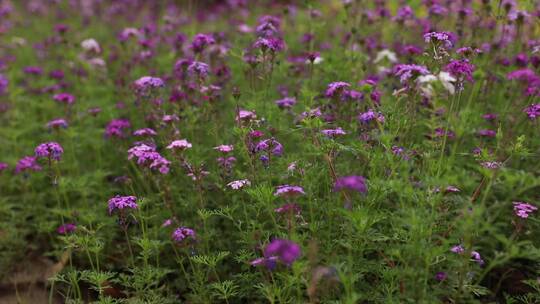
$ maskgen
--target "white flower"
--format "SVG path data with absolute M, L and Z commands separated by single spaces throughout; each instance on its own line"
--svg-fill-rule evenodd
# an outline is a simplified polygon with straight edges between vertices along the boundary
M 422 91 L 428 95 L 431 96 L 433 92 L 433 87 L 432 89 L 431 83 L 439 81 L 448 92 L 453 95 L 455 92 L 455 87 L 453 83 L 457 80 L 447 72 L 442 71 L 436 76 L 431 74 L 419 76 L 416 81 L 420 84 Z
M 394 63 L 398 61 L 397 57 L 395 53 L 389 50 L 386 49 L 378 52 L 374 61 L 374 63 L 377 63 L 381 61 L 386 58 L 387 59 L 391 62 Z

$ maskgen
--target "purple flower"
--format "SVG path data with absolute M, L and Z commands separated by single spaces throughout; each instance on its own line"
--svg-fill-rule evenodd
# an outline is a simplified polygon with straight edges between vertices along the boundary
M 482 166 L 487 169 L 497 169 L 501 167 L 502 165 L 502 163 L 495 161 L 485 161 L 487 162 L 482 162 L 481 165 Z
M 255 113 L 251 111 L 240 109 L 242 110 L 239 110 L 236 117 L 236 121 L 249 121 L 254 119 L 257 117 Z
M 281 185 L 276 188 L 276 190 L 273 196 L 290 197 L 298 195 L 305 195 L 305 193 L 302 187 L 301 186 L 285 185 Z
M 294 242 L 289 240 L 279 239 L 275 239 L 269 244 L 265 247 L 264 252 L 264 256 L 267 258 L 273 257 L 277 257 L 278 261 L 288 266 L 291 266 L 293 262 L 297 260 L 301 255 L 301 249 L 299 245 Z
M 484 265 L 484 261 L 481 257 L 480 253 L 479 253 L 476 251 L 471 251 L 471 258 L 480 265 Z
M 228 186 L 234 190 L 238 190 L 244 187 L 252 185 L 251 184 L 251 182 L 249 180 L 245 179 L 241 180 L 232 181 L 226 185 Z
M 447 279 L 447 273 L 445 272 L 439 272 L 435 274 L 435 279 L 438 281 L 443 281 Z
M 72 95 L 68 93 L 61 93 L 54 95 L 53 98 L 56 101 L 60 103 L 63 103 L 67 105 L 72 105 L 75 101 L 75 97 Z
M 144 129 L 139 129 L 133 132 L 133 135 L 136 136 L 146 137 L 146 136 L 150 137 L 155 136 L 157 135 L 156 131 L 150 128 L 142 128 Z
M 384 115 L 383 115 L 379 112 L 377 113 L 372 110 L 373 109 L 368 109 L 368 111 L 360 114 L 358 117 L 358 121 L 362 122 L 360 123 L 366 124 L 376 119 L 378 121 L 381 123 L 384 123 L 385 119 Z
M 462 245 L 457 245 L 453 246 L 450 250 L 451 252 L 459 254 L 462 254 L 465 250 Z
M 329 129 L 321 130 L 321 133 L 326 136 L 330 138 L 348 134 L 340 127 L 339 127 L 335 129 Z
M 424 66 L 412 64 L 399 64 L 395 66 L 394 67 L 393 72 L 395 76 L 401 77 L 400 78 L 400 82 L 403 83 L 407 82 L 410 79 L 417 76 L 430 74 L 429 70 Z
M 30 171 L 28 170 L 35 171 L 39 171 L 43 168 L 37 163 L 37 157 L 33 156 L 25 156 L 17 162 L 15 170 L 15 173 L 20 173 L 24 171 Z
M 475 66 L 470 63 L 468 59 L 461 59 L 457 60 L 453 59 L 445 66 L 444 71 L 448 72 L 453 76 L 457 78 L 462 80 L 466 80 L 470 82 L 473 82 L 472 74 L 475 70 Z
M 128 150 L 128 160 L 137 159 L 137 164 L 141 166 L 147 166 L 151 169 L 157 169 L 161 173 L 166 175 L 169 171 L 169 167 L 171 163 L 157 152 L 154 147 L 149 146 L 145 144 L 140 144 L 133 147 Z
M 494 130 L 486 129 L 482 129 L 484 130 L 480 130 L 477 132 L 478 136 L 485 137 L 492 137 L 492 138 L 496 136 L 497 132 Z
M 152 90 L 159 88 L 166 86 L 165 85 L 164 81 L 160 78 L 148 76 L 144 76 L 135 81 L 134 84 L 135 92 L 140 95 L 144 96 L 149 94 Z
M 0 95 L 4 94 L 7 90 L 9 83 L 9 81 L 4 75 L 0 74 Z
M 4 171 L 8 168 L 8 164 L 3 162 L 0 162 L 0 172 Z
M 536 206 L 523 202 L 519 202 L 515 201 L 517 202 L 513 202 L 514 207 L 513 207 L 515 214 L 519 217 L 524 218 L 528 218 L 530 213 L 531 213 L 535 212 L 538 208 Z
M 192 144 L 190 143 L 185 139 L 180 139 L 182 140 L 175 140 L 170 143 L 166 148 L 170 150 L 179 151 L 181 151 L 192 148 Z
M 57 228 L 57 233 L 63 235 L 65 235 L 76 231 L 77 227 L 76 224 L 72 223 L 67 223 L 62 225 Z
M 105 132 L 105 136 L 109 138 L 110 137 L 116 137 L 121 138 L 125 137 L 125 135 L 123 131 L 125 129 L 129 129 L 131 126 L 129 120 L 125 119 L 113 119 L 106 127 Z
M 532 104 L 524 109 L 524 111 L 530 119 L 534 119 L 539 116 L 540 116 L 540 104 Z
M 263 50 L 261 51 L 265 51 L 269 50 L 273 53 L 283 50 L 285 48 L 285 44 L 283 40 L 281 38 L 271 37 L 265 38 L 261 37 L 256 40 L 256 41 L 253 46 L 256 48 Z
M 188 66 L 187 70 L 189 74 L 197 77 L 200 79 L 204 79 L 208 76 L 210 68 L 206 63 L 195 61 L 194 61 Z
M 446 46 L 444 47 L 450 48 L 453 46 L 454 42 L 452 41 L 455 36 L 451 33 L 447 32 L 431 32 L 424 34 L 424 39 L 426 43 L 431 43 L 429 42 L 438 43 L 442 43 Z
M 193 240 L 197 239 L 196 238 L 196 234 L 194 230 L 190 228 L 184 227 L 180 227 L 176 229 L 175 229 L 172 234 L 172 238 L 175 242 L 180 243 L 189 238 Z
M 191 46 L 192 50 L 196 53 L 200 53 L 208 46 L 215 43 L 215 39 L 210 35 L 200 33 L 195 35 L 192 41 Z
M 296 98 L 292 97 L 284 97 L 283 99 L 277 100 L 275 102 L 278 107 L 283 109 L 284 108 L 291 108 L 297 103 Z
M 234 149 L 233 145 L 220 145 L 215 147 L 214 148 L 214 149 L 219 151 L 223 153 L 229 153 L 233 151 Z
M 68 126 L 68 124 L 66 120 L 61 118 L 57 118 L 59 119 L 55 119 L 48 122 L 46 126 L 48 127 L 46 128 L 56 128 L 54 129 L 61 128 L 67 128 Z
M 354 176 L 346 176 L 337 178 L 334 185 L 334 191 L 348 190 L 360 192 L 358 193 L 366 193 L 367 191 L 366 179 L 362 176 L 356 176 L 352 175 Z
M 329 84 L 325 92 L 325 96 L 328 97 L 335 97 L 341 95 L 344 91 L 345 89 L 350 87 L 350 84 L 345 82 L 337 81 L 339 82 L 334 82 Z
M 117 195 L 114 197 L 109 199 L 108 204 L 108 208 L 109 214 L 112 214 L 115 210 L 119 210 L 123 211 L 125 209 L 137 209 L 138 207 L 137 202 L 137 198 L 134 196 L 121 196 Z
M 59 161 L 64 151 L 62 147 L 58 143 L 54 142 L 46 142 L 48 143 L 43 143 L 37 146 L 35 150 L 35 156 L 39 158 L 46 158 L 53 159 Z
M 43 73 L 43 69 L 41 67 L 35 66 L 28 66 L 23 69 L 23 71 L 24 73 L 32 75 L 41 75 Z
M 272 153 L 273 155 L 277 156 L 281 156 L 283 153 L 283 145 L 273 138 L 269 138 L 271 139 L 266 139 L 259 142 L 255 147 L 255 152 L 268 151 Z

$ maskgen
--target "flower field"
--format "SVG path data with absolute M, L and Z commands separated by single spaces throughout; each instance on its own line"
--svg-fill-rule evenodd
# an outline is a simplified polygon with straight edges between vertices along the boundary
M 331 0 L 311 1 L 229 0 L 223 1 L 165 0 L 0 0 L 0 303 L 522 303 L 540 303 L 540 36 L 540 2 L 529 0 Z

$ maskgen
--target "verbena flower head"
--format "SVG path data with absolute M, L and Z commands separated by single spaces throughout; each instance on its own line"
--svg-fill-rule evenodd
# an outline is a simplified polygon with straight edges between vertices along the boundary
M 166 175 L 169 171 L 169 167 L 171 163 L 157 152 L 154 147 L 149 146 L 145 144 L 141 143 L 133 147 L 128 150 L 128 160 L 136 159 L 138 165 L 142 166 L 146 166 L 152 169 L 157 169 L 161 173 Z
M 135 92 L 139 95 L 147 95 L 153 90 L 164 87 L 165 85 L 164 81 L 161 78 L 148 76 L 144 76 L 135 81 L 134 84 Z
M 157 135 L 157 132 L 150 128 L 145 128 L 134 131 L 133 134 L 134 136 L 147 137 L 152 137 Z
M 4 94 L 6 92 L 9 85 L 9 81 L 4 75 L 0 74 L 0 95 Z
M 439 272 L 435 274 L 435 279 L 438 281 L 442 281 L 446 280 L 448 276 L 446 272 Z
M 262 50 L 263 51 L 269 51 L 273 53 L 278 52 L 284 49 L 285 45 L 284 41 L 280 38 L 272 37 L 265 38 L 263 37 L 259 37 L 254 44 L 254 48 L 257 48 Z
M 513 202 L 513 208 L 516 215 L 517 216 L 523 218 L 528 218 L 531 213 L 532 213 L 539 209 L 535 206 L 528 203 L 523 202 L 519 202 L 515 201 L 517 202 Z
M 368 111 L 360 114 L 358 117 L 358 121 L 364 124 L 367 124 L 372 121 L 378 121 L 379 123 L 383 123 L 385 122 L 385 118 L 383 114 L 379 112 L 375 112 L 371 109 L 368 109 Z
M 305 195 L 304 189 L 300 186 L 288 185 L 281 185 L 276 188 L 276 190 L 273 196 L 290 197 L 301 195 Z
M 240 109 L 237 114 L 236 119 L 236 121 L 248 121 L 256 119 L 257 117 L 255 113 L 251 111 L 245 110 Z
M 221 145 L 214 147 L 214 149 L 219 151 L 220 152 L 225 153 L 229 153 L 233 151 L 234 149 L 233 145 Z
M 112 137 L 124 138 L 125 137 L 124 130 L 127 129 L 131 128 L 131 125 L 128 119 L 113 119 L 106 127 L 105 132 L 105 136 L 109 138 Z
M 210 35 L 200 33 L 195 35 L 192 41 L 191 46 L 193 52 L 198 53 L 202 52 L 206 47 L 210 45 L 215 43 L 215 39 Z
M 238 190 L 247 186 L 250 186 L 251 184 L 251 182 L 250 181 L 246 179 L 241 179 L 243 180 L 239 180 L 233 181 L 227 184 L 227 186 L 228 186 L 234 190 Z
M 63 235 L 64 235 L 75 232 L 77 228 L 76 224 L 72 223 L 67 223 L 62 225 L 57 228 L 57 233 Z
M 170 150 L 179 151 L 183 151 L 192 148 L 192 144 L 185 139 L 180 139 L 182 140 L 175 140 L 170 143 L 166 148 Z
M 461 245 L 457 245 L 453 246 L 450 250 L 451 252 L 459 254 L 463 253 L 465 250 L 463 246 Z
M 453 58 L 443 69 L 448 72 L 455 77 L 459 79 L 468 81 L 473 83 L 473 79 L 472 75 L 475 69 L 474 65 L 470 63 L 468 59 L 461 59 L 457 60 Z
M 23 69 L 23 71 L 24 73 L 32 75 L 41 75 L 43 73 L 43 69 L 41 67 L 35 66 L 28 66 Z
M 187 70 L 189 74 L 196 77 L 201 79 L 205 79 L 208 75 L 210 70 L 210 67 L 205 63 L 197 61 L 193 61 L 188 67 Z
M 300 246 L 294 242 L 289 240 L 281 239 L 275 239 L 265 247 L 264 251 L 264 255 L 266 258 L 273 257 L 277 257 L 277 260 L 287 266 L 291 266 L 293 262 L 297 260 L 302 254 Z
M 55 142 L 46 142 L 48 143 L 43 143 L 37 146 L 35 150 L 35 156 L 39 158 L 46 158 L 53 159 L 59 161 L 64 151 L 60 144 L 59 144 Z
M 68 126 L 68 124 L 66 120 L 61 118 L 57 118 L 59 119 L 55 119 L 48 122 L 46 126 L 47 126 L 47 128 L 55 129 L 62 128 L 67 128 Z
M 108 204 L 108 208 L 109 214 L 111 214 L 115 211 L 118 210 L 123 211 L 126 209 L 136 209 L 138 208 L 137 199 L 135 196 L 123 196 L 117 195 L 114 197 L 109 199 Z
M 273 138 L 269 138 L 271 139 L 266 139 L 259 142 L 255 147 L 255 152 L 259 152 L 264 151 L 270 152 L 274 155 L 277 156 L 281 156 L 283 153 L 283 145 Z
M 58 102 L 61 103 L 68 105 L 72 105 L 75 101 L 75 97 L 72 95 L 68 93 L 60 93 L 53 96 L 53 99 Z
M 535 119 L 540 116 L 540 103 L 538 104 L 533 104 L 525 108 L 524 111 L 530 119 Z
M 321 133 L 326 136 L 331 138 L 339 136 L 340 136 L 348 134 L 340 127 L 339 127 L 335 129 L 327 129 L 321 130 Z
M 20 173 L 26 171 L 38 171 L 42 170 L 42 168 L 37 162 L 37 157 L 33 156 L 25 156 L 17 162 L 15 169 L 15 173 L 19 174 Z
M 296 98 L 292 97 L 284 97 L 283 99 L 277 100 L 275 102 L 278 107 L 283 109 L 286 108 L 291 108 L 297 103 Z
M 399 64 L 395 66 L 394 67 L 393 71 L 396 76 L 400 77 L 400 81 L 401 83 L 405 83 L 410 79 L 415 78 L 421 75 L 425 75 L 430 74 L 429 70 L 424 66 L 413 64 Z
M 172 238 L 175 242 L 180 243 L 188 239 L 196 240 L 196 234 L 194 230 L 190 228 L 184 227 L 180 227 L 176 229 L 175 229 L 172 234 Z
M 7 163 L 1 162 L 0 163 L 0 172 L 2 172 L 6 170 L 9 166 Z
M 333 97 L 340 96 L 344 91 L 346 89 L 350 87 L 350 83 L 344 82 L 339 81 L 337 82 L 333 82 L 329 84 L 325 92 L 325 96 L 328 97 Z
M 346 176 L 337 178 L 337 179 L 334 185 L 334 191 L 339 191 L 343 190 L 354 191 L 361 193 L 366 193 L 367 191 L 366 179 L 362 176 L 358 176 L 352 175 L 354 176 Z
M 430 43 L 431 42 L 437 44 L 442 44 L 447 48 L 452 48 L 454 43 L 453 41 L 455 37 L 453 33 L 445 32 L 430 32 L 425 34 L 424 35 L 424 39 L 426 43 Z

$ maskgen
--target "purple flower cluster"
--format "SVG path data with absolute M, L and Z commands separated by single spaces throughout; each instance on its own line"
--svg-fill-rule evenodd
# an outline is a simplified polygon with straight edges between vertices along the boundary
M 300 186 L 288 185 L 281 185 L 276 188 L 276 190 L 273 196 L 290 197 L 291 197 L 299 195 L 305 195 L 304 189 Z
M 4 94 L 6 92 L 9 85 L 9 81 L 4 75 L 0 74 L 0 95 Z
M 60 160 L 62 155 L 64 151 L 60 144 L 59 144 L 55 142 L 46 142 L 48 143 L 43 143 L 39 145 L 35 148 L 35 156 L 39 158 L 45 158 L 52 159 L 58 161 Z
M 53 98 L 56 101 L 60 103 L 62 103 L 66 105 L 72 105 L 75 101 L 75 97 L 72 95 L 68 93 L 61 93 L 54 95 Z
M 72 223 L 67 223 L 62 225 L 57 228 L 57 233 L 62 235 L 66 235 L 75 232 L 77 228 L 76 224 Z
M 519 217 L 524 218 L 528 218 L 531 213 L 532 213 L 539 209 L 535 206 L 528 203 L 522 202 L 513 202 L 513 207 L 515 214 Z
M 473 82 L 473 73 L 475 69 L 474 65 L 470 63 L 468 59 L 461 59 L 457 60 L 453 59 L 445 66 L 444 70 L 448 72 L 453 76 L 459 79 L 468 81 L 469 82 Z
M 256 266 L 264 266 L 270 270 L 274 270 L 276 267 L 278 262 L 283 264 L 287 266 L 290 266 L 301 256 L 302 252 L 300 246 L 294 242 L 289 240 L 281 239 L 275 239 L 266 246 L 263 252 L 265 257 L 256 259 L 251 261 L 251 265 Z
M 455 39 L 455 35 L 453 33 L 445 32 L 428 32 L 423 36 L 426 43 L 430 43 L 431 42 L 437 44 L 443 44 L 447 48 L 452 48 L 454 44 Z
M 184 227 L 180 227 L 176 229 L 175 229 L 172 234 L 172 238 L 175 242 L 180 243 L 189 238 L 193 240 L 197 239 L 196 238 L 196 234 L 194 230 L 190 228 Z
M 109 214 L 111 214 L 115 211 L 117 210 L 124 211 L 124 209 L 136 209 L 138 208 L 137 199 L 135 196 L 124 196 L 116 195 L 116 196 L 109 199 L 108 204 L 108 208 Z
M 394 67 L 393 72 L 395 76 L 396 76 L 400 77 L 400 82 L 402 83 L 406 83 L 409 79 L 418 77 L 418 76 L 430 74 L 429 70 L 425 66 L 413 64 L 399 64 L 395 66 Z
M 156 151 L 155 147 L 149 146 L 145 144 L 141 143 L 133 147 L 128 150 L 128 159 L 131 160 L 135 158 L 137 160 L 137 164 L 144 167 L 144 166 L 148 167 L 153 170 L 157 169 L 160 173 L 165 174 L 169 173 L 170 168 L 169 167 L 171 163 L 160 154 Z
M 535 119 L 540 116 L 540 104 L 532 104 L 524 109 L 524 111 L 530 119 Z
M 109 138 L 112 137 L 123 138 L 127 135 L 124 132 L 125 129 L 127 129 L 131 128 L 131 123 L 126 119 L 114 119 L 106 126 L 105 131 L 105 136 Z
M 351 176 L 338 177 L 335 182 L 334 187 L 334 191 L 342 191 L 340 190 L 355 191 L 361 193 L 365 193 L 367 192 L 367 188 L 366 181 L 365 177 L 353 175 Z
M 42 170 L 42 168 L 37 162 L 37 157 L 33 156 L 25 156 L 18 161 L 15 168 L 15 173 L 20 173 L 26 171 L 38 171 Z

